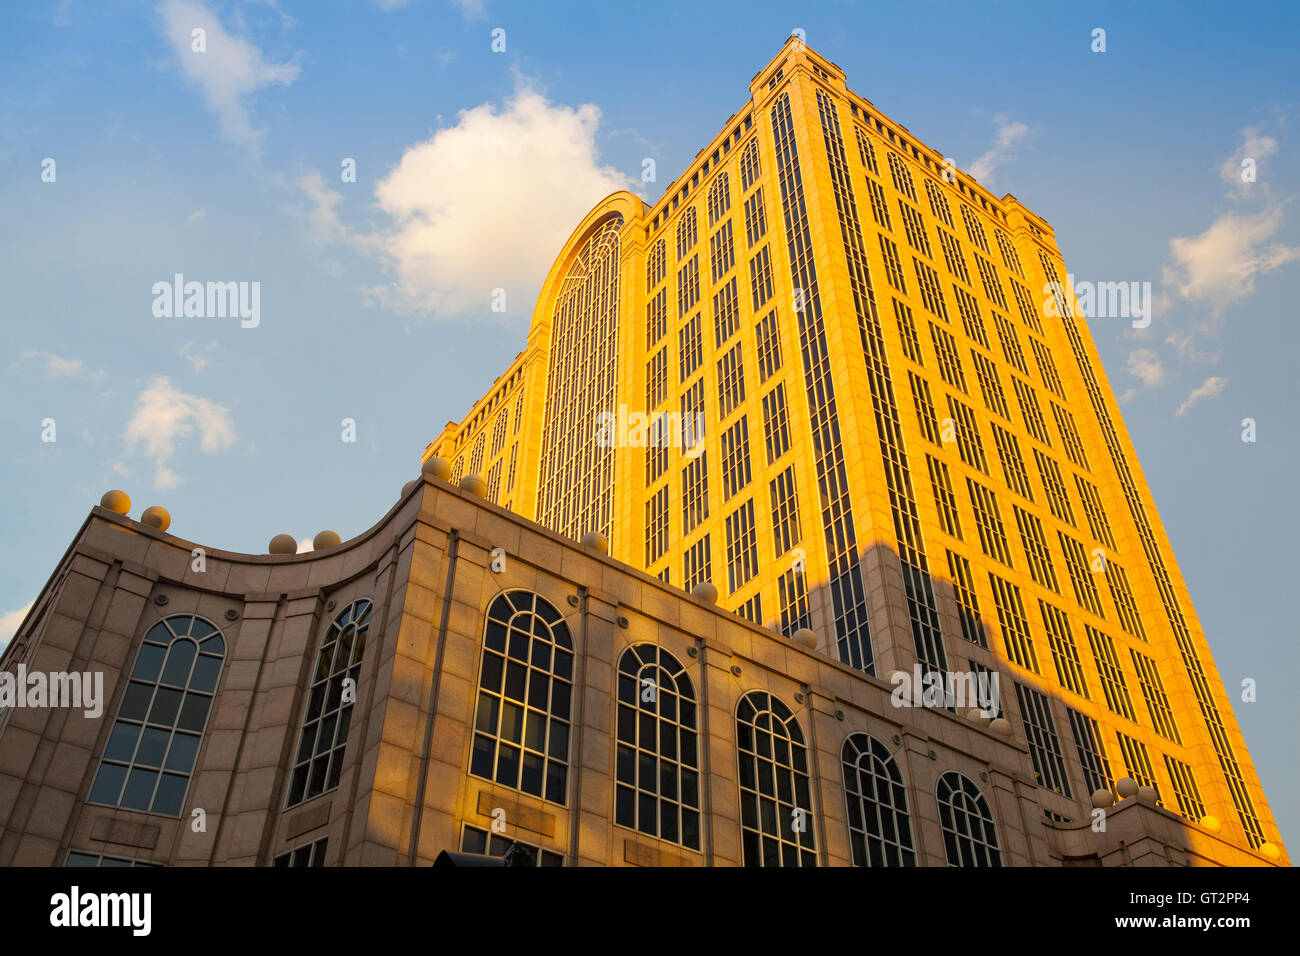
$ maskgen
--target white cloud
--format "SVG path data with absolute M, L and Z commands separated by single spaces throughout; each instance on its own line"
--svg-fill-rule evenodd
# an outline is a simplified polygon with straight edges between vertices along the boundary
M 187 223 L 191 224 L 200 220 L 206 216 L 206 210 L 202 209 L 197 209 L 187 217 Z
M 215 341 L 211 341 L 200 349 L 196 348 L 192 343 L 185 343 L 180 350 L 179 354 L 189 362 L 196 373 L 202 372 L 210 363 L 209 355 L 217 350 L 219 344 Z
M 310 538 L 305 538 L 298 541 L 297 546 L 297 554 L 300 554 L 310 552 L 314 550 L 314 539 Z
M 461 113 L 456 124 L 407 149 L 396 167 L 375 186 L 376 205 L 391 219 L 391 226 L 371 235 L 350 234 L 337 220 L 340 193 L 327 188 L 318 173 L 303 178 L 298 185 L 312 201 L 311 225 L 318 236 L 342 238 L 383 258 L 393 277 L 389 285 L 372 290 L 384 305 L 443 319 L 477 315 L 488 316 L 494 289 L 506 290 L 507 318 L 525 321 L 557 251 L 589 209 L 608 194 L 635 185 L 628 176 L 598 161 L 595 135 L 601 113 L 593 103 L 574 108 L 550 103 L 543 95 L 521 83 L 503 107 L 487 103 Z
M 1137 388 L 1131 387 L 1118 396 L 1118 403 L 1125 404 L 1132 400 L 1137 394 Z
M 987 186 L 995 169 L 1014 158 L 1015 148 L 1029 134 L 1029 127 L 1021 121 L 1009 121 L 1005 115 L 994 117 L 997 130 L 994 146 L 973 162 L 968 170 L 970 175 Z
M 390 12 L 402 8 L 406 6 L 409 0 L 372 0 L 372 3 L 380 9 L 386 12 Z
M 22 607 L 15 610 L 0 614 L 0 652 L 3 652 L 21 624 L 23 620 L 34 605 L 34 601 Z
M 1140 380 L 1145 387 L 1150 388 L 1156 387 L 1165 381 L 1166 373 L 1159 357 L 1155 352 L 1149 349 L 1137 349 L 1130 354 L 1126 367 L 1129 373 Z
M 190 438 L 197 428 L 200 437 L 199 446 L 205 454 L 215 454 L 230 447 L 235 441 L 234 423 L 228 409 L 207 399 L 181 392 L 164 376 L 155 376 L 138 396 L 135 410 L 123 434 L 127 454 L 136 454 L 138 449 L 155 464 L 154 487 L 163 490 L 175 488 L 181 479 L 170 465 L 180 441 Z
M 86 378 L 97 383 L 103 380 L 102 372 L 89 372 L 82 360 L 74 358 L 65 358 L 53 353 L 30 350 L 23 352 L 18 361 L 11 364 L 12 368 L 25 361 L 35 361 L 43 364 L 45 376 L 50 379 L 61 378 L 81 379 Z
M 1215 397 L 1221 393 L 1227 385 L 1228 379 L 1224 377 L 1214 376 L 1206 379 L 1204 383 L 1192 391 L 1179 407 L 1176 413 L 1177 416 L 1182 416 L 1203 398 Z
M 1248 128 L 1242 131 L 1243 143 L 1221 166 L 1219 172 L 1221 179 L 1233 188 L 1238 198 L 1244 195 L 1255 184 L 1242 181 L 1242 161 L 1248 158 L 1255 161 L 1257 178 L 1259 174 L 1258 166 L 1262 160 L 1268 159 L 1277 152 L 1277 140 L 1271 137 L 1261 135 L 1257 128 Z
M 199 88 L 209 108 L 217 114 L 224 136 L 233 142 L 258 148 L 263 132 L 253 128 L 247 101 L 255 92 L 275 84 L 290 84 L 298 77 L 300 68 L 296 60 L 286 63 L 273 63 L 266 60 L 260 48 L 247 40 L 229 33 L 214 14 L 199 0 L 164 0 L 157 8 L 163 20 L 163 34 L 186 78 Z M 193 32 L 196 28 L 205 31 L 205 52 L 196 52 L 193 48 Z
M 465 19 L 482 19 L 486 18 L 485 0 L 451 0 L 452 4 L 459 9 Z M 404 3 L 407 0 L 400 0 Z
M 1300 257 L 1300 248 L 1267 242 L 1282 225 L 1282 206 L 1276 206 L 1252 215 L 1224 214 L 1201 235 L 1190 238 L 1177 237 L 1169 241 L 1174 263 L 1165 266 L 1163 282 L 1174 285 L 1185 300 L 1206 302 L 1217 315 L 1232 303 L 1253 293 L 1256 277 L 1271 272 Z

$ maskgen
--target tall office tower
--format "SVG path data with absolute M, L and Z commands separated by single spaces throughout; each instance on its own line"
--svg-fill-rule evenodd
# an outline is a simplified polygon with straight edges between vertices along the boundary
M 652 207 L 626 191 L 607 197 L 577 226 L 542 287 L 525 349 L 461 424 L 449 424 L 424 453 L 453 461 L 453 475 L 484 476 L 489 499 L 573 538 L 600 531 L 612 556 L 689 591 L 708 581 L 722 606 L 787 636 L 806 626 L 819 634 L 820 649 L 867 673 L 997 670 L 1005 690 L 1003 705 L 1022 722 L 1050 818 L 1086 817 L 1090 795 L 1124 776 L 1155 789 L 1161 804 L 1254 850 L 1278 833 L 1089 333 L 1076 306 L 1051 226 L 1009 195 L 998 198 L 846 86 L 843 72 L 793 38 L 750 84 L 751 98 Z

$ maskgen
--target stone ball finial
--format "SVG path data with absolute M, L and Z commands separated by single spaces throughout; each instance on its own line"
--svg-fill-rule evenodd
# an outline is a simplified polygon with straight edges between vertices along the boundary
M 123 490 L 113 489 L 103 495 L 100 502 L 101 506 L 117 514 L 125 515 L 130 511 L 131 501 L 128 495 Z
M 1221 824 L 1218 818 L 1212 815 L 1206 815 L 1201 818 L 1200 823 L 1203 827 L 1211 832 L 1218 832 L 1221 828 Z
M 336 547 L 341 543 L 341 539 L 337 532 L 330 530 L 322 530 L 316 534 L 313 540 L 313 549 L 317 551 L 325 550 L 331 548 Z
M 171 520 L 169 512 L 165 509 L 159 506 L 149 506 L 141 515 L 141 523 L 145 524 L 158 530 L 164 532 L 169 528 Z
M 968 709 L 966 713 L 966 717 L 971 720 L 981 723 L 988 723 L 991 719 L 982 708 L 977 707 Z
M 1143 802 L 1155 803 L 1158 799 L 1158 793 L 1153 787 L 1147 786 L 1140 786 L 1138 790 L 1138 797 Z
M 794 642 L 811 649 L 816 649 L 818 642 L 818 636 L 816 632 L 810 628 L 803 627 L 796 630 L 793 635 Z
M 419 479 L 414 479 L 407 482 L 402 486 L 401 495 L 403 498 L 419 483 Z
M 1012 725 L 1006 718 L 999 717 L 992 720 L 989 725 L 989 729 L 993 732 L 1004 737 L 1010 738 L 1012 734 Z
M 713 604 L 716 603 L 718 596 L 717 588 L 710 582 L 706 581 L 701 581 L 694 586 L 691 592 L 692 596 L 707 603 Z
M 1136 795 L 1139 789 L 1137 782 L 1130 777 L 1125 777 L 1116 782 L 1116 791 L 1119 795 L 1121 799 L 1127 799 Z
M 1274 860 L 1280 859 L 1280 849 L 1274 844 L 1270 842 L 1265 842 L 1260 848 L 1261 852 L 1267 857 Z
M 297 553 L 297 541 L 292 535 L 286 534 L 278 534 L 272 538 L 268 546 L 268 553 L 280 555 Z
M 589 531 L 582 536 L 581 543 L 583 547 L 596 551 L 602 554 L 608 554 L 608 541 L 603 533 L 596 531 Z
M 1094 808 L 1107 808 L 1114 804 L 1114 796 L 1110 790 L 1102 788 L 1095 791 L 1091 794 L 1091 803 Z
M 462 477 L 459 483 L 459 487 L 467 493 L 476 497 L 482 498 L 486 496 L 487 487 L 486 483 L 479 475 L 467 475 Z
M 421 469 L 422 474 L 426 476 L 443 480 L 447 480 L 450 478 L 452 467 L 451 463 L 445 458 L 434 456 L 424 462 Z

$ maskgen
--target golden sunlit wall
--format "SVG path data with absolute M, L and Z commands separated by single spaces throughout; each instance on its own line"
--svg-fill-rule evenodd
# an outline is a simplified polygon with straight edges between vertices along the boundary
M 811 627 L 823 652 L 878 676 L 913 669 L 1000 674 L 1001 708 L 1024 730 L 1049 816 L 1086 820 L 1094 792 L 1125 776 L 1157 789 L 1162 805 L 1250 850 L 1276 852 L 1278 833 L 1088 331 L 1071 292 L 1053 288 L 1067 273 L 1050 226 L 1009 195 L 997 198 L 846 87 L 843 72 L 793 38 L 751 84 L 751 99 L 652 208 L 626 192 L 609 197 L 576 228 L 539 295 L 527 349 L 461 426 L 450 425 L 426 452 L 454 461 L 453 478 L 487 469 L 489 498 L 572 537 L 602 531 L 614 557 L 689 591 L 704 581 L 717 588 L 721 605 L 787 636 Z M 491 478 L 507 455 L 515 483 Z

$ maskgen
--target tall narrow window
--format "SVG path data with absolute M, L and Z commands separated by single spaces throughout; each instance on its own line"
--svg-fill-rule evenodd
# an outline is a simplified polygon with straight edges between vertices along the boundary
M 615 823 L 696 850 L 700 849 L 699 781 L 695 697 L 692 684 L 683 666 L 668 652 L 654 644 L 644 643 L 629 647 L 620 657 L 618 680 Z
M 372 606 L 370 600 L 360 599 L 351 603 L 336 615 L 325 634 L 318 654 L 291 777 L 286 807 L 291 806 L 335 788 L 339 782 L 368 630 Z M 351 679 L 350 693 L 345 693 L 345 680 Z
M 469 773 L 559 804 L 565 805 L 573 672 L 573 642 L 561 615 L 548 601 L 530 592 L 515 589 L 498 596 L 488 610 Z
M 948 865 L 956 867 L 998 867 L 1002 866 L 995 825 L 986 799 L 976 784 L 959 772 L 949 771 L 940 776 L 937 792 L 940 819 Z
M 220 630 L 196 615 L 175 615 L 157 623 L 146 634 L 137 656 L 95 779 L 88 797 L 88 802 L 175 816 L 181 813 L 227 649 Z
M 885 746 L 869 735 L 857 733 L 846 738 L 842 748 L 842 767 L 853 861 L 855 866 L 915 866 L 915 857 L 908 814 L 906 793 L 897 764 Z
M 801 729 L 795 716 L 783 702 L 767 693 L 754 691 L 741 698 L 737 711 L 737 723 L 742 839 L 744 865 L 750 867 L 815 866 L 817 862 L 807 754 Z

